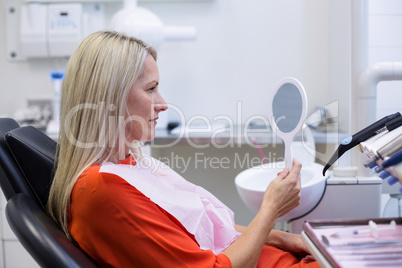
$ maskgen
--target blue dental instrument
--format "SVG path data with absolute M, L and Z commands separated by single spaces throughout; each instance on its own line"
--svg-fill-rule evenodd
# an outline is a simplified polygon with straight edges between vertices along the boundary
M 402 162 L 402 150 L 399 150 L 398 152 L 393 155 L 387 160 L 383 162 L 381 166 L 382 166 L 383 169 L 387 168 L 391 166 L 393 166 Z

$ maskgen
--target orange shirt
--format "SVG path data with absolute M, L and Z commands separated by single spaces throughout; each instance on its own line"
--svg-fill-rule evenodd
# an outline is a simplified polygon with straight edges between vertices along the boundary
M 72 236 L 82 249 L 101 267 L 232 267 L 229 258 L 223 254 L 216 255 L 210 250 L 201 250 L 193 236 L 172 216 L 149 199 L 123 179 L 115 175 L 104 173 L 99 173 L 100 165 L 94 165 L 86 170 L 75 184 L 72 194 L 69 215 L 69 230 Z M 267 268 L 271 262 L 275 266 L 284 261 L 288 264 L 297 264 L 298 260 L 291 254 L 271 247 L 264 247 L 259 264 Z M 128 164 L 126 159 L 119 164 Z

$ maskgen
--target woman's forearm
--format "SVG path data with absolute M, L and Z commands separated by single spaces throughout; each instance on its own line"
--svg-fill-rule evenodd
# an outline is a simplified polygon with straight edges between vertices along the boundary
M 274 230 L 273 228 L 269 234 L 265 242 L 265 245 L 279 247 L 277 248 L 282 248 L 283 246 L 284 241 L 283 236 L 287 234 L 286 232 L 278 230 Z M 235 225 L 235 228 L 237 232 L 243 233 L 246 231 L 247 227 L 242 225 Z
M 273 247 L 283 248 L 283 242 L 284 244 L 283 236 L 287 234 L 286 233 L 282 231 L 278 230 L 272 230 L 267 238 L 266 242 L 265 244 L 269 246 L 275 246 Z

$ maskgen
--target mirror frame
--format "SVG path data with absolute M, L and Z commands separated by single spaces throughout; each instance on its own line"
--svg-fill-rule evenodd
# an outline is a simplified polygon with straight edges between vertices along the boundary
M 284 146 L 286 146 L 286 140 L 291 142 L 290 147 L 293 141 L 295 136 L 301 131 L 304 123 L 306 119 L 307 115 L 308 104 L 307 95 L 303 86 L 300 81 L 295 78 L 291 77 L 286 77 L 281 79 L 274 88 L 269 100 L 269 120 L 273 133 L 282 138 L 284 142 Z M 284 84 L 293 84 L 298 90 L 300 94 L 302 103 L 302 109 L 299 121 L 293 130 L 289 132 L 282 132 L 275 123 L 275 119 L 273 115 L 273 101 L 276 95 L 279 90 Z M 291 168 L 291 163 L 286 163 L 286 158 L 285 163 L 287 167 Z M 285 148 L 287 150 L 291 151 L 291 148 Z M 285 158 L 285 153 L 283 157 Z

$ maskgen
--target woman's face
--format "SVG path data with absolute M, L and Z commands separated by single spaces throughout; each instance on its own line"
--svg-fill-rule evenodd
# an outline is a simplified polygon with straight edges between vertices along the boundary
M 136 140 L 144 142 L 153 140 L 155 133 L 155 126 L 157 123 L 159 113 L 167 109 L 167 104 L 159 92 L 158 88 L 159 80 L 159 71 L 156 62 L 152 56 L 148 55 L 144 64 L 144 71 L 141 77 L 135 82 L 128 95 L 128 101 L 127 106 L 129 114 L 126 123 L 126 140 L 129 142 Z

